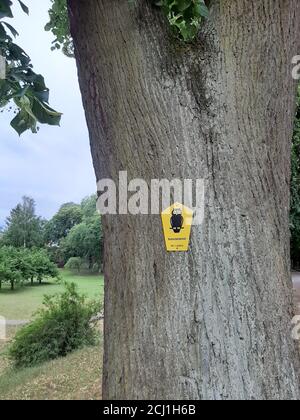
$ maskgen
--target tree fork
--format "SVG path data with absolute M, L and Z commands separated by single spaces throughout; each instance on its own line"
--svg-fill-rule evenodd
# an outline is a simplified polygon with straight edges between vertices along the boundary
M 117 182 L 119 170 L 127 170 L 129 178 L 142 178 L 149 182 L 152 178 L 204 178 L 206 183 L 205 220 L 202 226 L 193 226 L 190 251 L 186 253 L 166 253 L 160 218 L 156 216 L 104 216 L 103 221 L 105 240 L 105 311 L 103 399 L 299 399 L 299 351 L 291 336 L 291 320 L 293 316 L 289 255 L 289 206 L 290 156 L 296 85 L 291 76 L 291 58 L 299 52 L 300 4 L 298 0 L 214 0 L 210 2 L 211 18 L 203 26 L 196 42 L 186 45 L 174 39 L 160 10 L 152 7 L 150 1 L 140 0 L 130 5 L 128 0 L 69 0 L 68 4 L 83 101 L 89 129 L 93 159 L 97 179 L 110 177 Z

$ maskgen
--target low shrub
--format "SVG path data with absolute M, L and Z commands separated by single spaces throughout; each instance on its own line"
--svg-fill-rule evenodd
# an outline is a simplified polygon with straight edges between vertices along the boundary
M 65 292 L 50 297 L 46 295 L 44 302 L 45 308 L 41 310 L 37 313 L 35 318 L 31 323 L 24 327 L 17 333 L 14 341 L 9 350 L 9 354 L 16 367 L 26 367 L 33 366 L 46 361 L 65 356 L 76 349 L 86 345 L 94 345 L 96 341 L 96 332 L 89 320 L 98 313 L 100 304 L 95 302 L 87 302 L 84 296 L 78 293 L 76 285 L 65 283 Z

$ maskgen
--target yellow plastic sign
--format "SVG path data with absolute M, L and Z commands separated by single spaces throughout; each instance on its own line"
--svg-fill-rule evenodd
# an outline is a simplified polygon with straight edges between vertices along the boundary
M 193 210 L 192 210 L 180 203 L 176 203 L 171 206 L 163 211 L 161 215 L 163 227 L 166 246 L 167 251 L 173 252 L 188 251 L 189 247 L 191 228 L 193 220 Z

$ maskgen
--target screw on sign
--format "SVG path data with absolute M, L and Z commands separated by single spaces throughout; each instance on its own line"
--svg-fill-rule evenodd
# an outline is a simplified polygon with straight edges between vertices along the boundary
M 180 203 L 176 203 L 164 210 L 161 215 L 166 246 L 167 251 L 172 252 L 184 252 L 188 251 L 189 247 L 191 228 L 193 220 L 193 210 L 192 210 Z

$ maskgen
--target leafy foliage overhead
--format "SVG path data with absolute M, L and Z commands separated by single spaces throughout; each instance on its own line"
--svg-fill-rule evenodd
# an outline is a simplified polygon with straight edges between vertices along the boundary
M 49 15 L 50 21 L 46 24 L 45 29 L 47 31 L 51 31 L 55 38 L 52 43 L 52 50 L 58 49 L 62 49 L 63 53 L 67 56 L 74 57 L 74 51 L 73 42 L 70 33 L 70 27 L 67 9 L 67 0 L 51 0 L 52 5 L 49 11 Z
M 155 0 L 155 4 L 160 7 L 161 7 L 176 35 L 186 42 L 194 40 L 198 33 L 203 20 L 205 18 L 209 18 L 209 12 L 204 0 Z
M 29 129 L 35 134 L 38 129 L 38 124 L 60 125 L 61 113 L 54 110 L 48 105 L 49 97 L 49 91 L 42 76 L 34 72 L 30 58 L 25 51 L 14 42 L 14 38 L 18 37 L 18 33 L 14 27 L 7 22 L 8 19 L 13 17 L 11 0 L 0 0 L 0 53 L 6 60 L 6 79 L 0 79 L 0 108 L 5 108 L 13 103 L 16 115 L 11 122 L 11 126 L 16 130 L 19 135 Z M 24 12 L 29 14 L 29 9 L 22 1 L 17 0 Z
M 198 33 L 203 19 L 209 17 L 209 12 L 204 0 L 153 0 L 153 4 L 156 6 L 161 7 L 167 19 L 175 34 L 181 39 L 186 42 L 194 40 Z M 74 48 L 72 38 L 70 34 L 70 27 L 67 8 L 67 0 L 51 0 L 52 5 L 49 11 L 49 21 L 45 27 L 46 30 L 52 32 L 55 38 L 53 41 L 52 50 L 58 49 L 62 49 L 63 53 L 70 57 L 74 57 Z
M 38 124 L 60 125 L 61 114 L 49 106 L 49 91 L 42 76 L 34 72 L 30 58 L 23 49 L 14 43 L 13 39 L 18 36 L 17 30 L 5 20 L 13 17 L 12 8 L 13 0 L 0 0 L 0 54 L 6 58 L 7 70 L 6 78 L 0 81 L 0 108 L 5 108 L 13 102 L 15 116 L 10 124 L 20 135 L 29 129 L 35 134 L 38 130 Z M 203 19 L 208 17 L 209 13 L 204 0 L 153 0 L 154 5 L 161 7 L 177 37 L 187 42 L 192 41 L 196 37 Z M 74 57 L 74 49 L 70 31 L 66 0 L 51 0 L 52 4 L 49 13 L 49 21 L 45 27 L 46 31 L 51 31 L 54 36 L 52 50 L 61 49 L 67 56 Z M 29 14 L 29 8 L 20 0 L 15 0 L 25 13 Z

